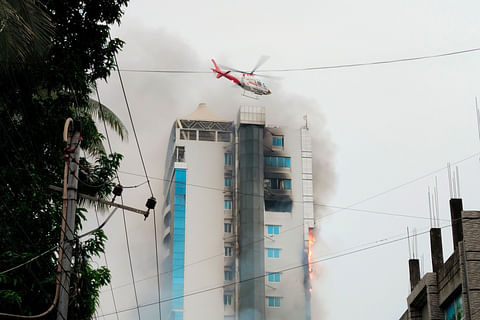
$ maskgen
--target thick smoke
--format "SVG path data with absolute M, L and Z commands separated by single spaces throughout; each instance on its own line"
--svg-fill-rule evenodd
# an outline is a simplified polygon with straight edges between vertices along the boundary
M 240 105 L 261 105 L 266 107 L 268 124 L 298 128 L 305 124 L 303 116 L 307 114 L 313 140 L 315 202 L 320 203 L 325 202 L 333 192 L 335 177 L 333 165 L 334 148 L 326 128 L 326 121 L 322 113 L 320 104 L 315 100 L 288 93 L 282 86 L 281 80 L 268 81 L 274 94 L 256 101 L 241 96 L 241 90 L 223 79 L 217 80 L 212 73 L 200 74 L 174 74 L 121 72 L 141 148 L 149 176 L 162 178 L 168 139 L 175 118 L 190 114 L 201 101 L 207 103 L 213 112 L 225 119 L 235 119 Z M 139 29 L 121 30 L 118 36 L 126 42 L 125 48 L 118 58 L 120 69 L 164 69 L 209 71 L 211 57 L 198 57 L 194 50 L 176 36 L 161 29 Z M 157 298 L 156 278 L 150 278 L 155 272 L 155 251 L 152 215 L 144 222 L 143 217 L 126 213 L 133 267 L 136 281 L 149 278 L 137 284 L 138 303 L 142 305 L 154 302 Z M 130 274 L 121 215 L 119 212 L 106 229 L 109 240 L 106 250 L 113 277 L 112 287 L 124 286 L 115 291 L 117 306 L 120 310 L 135 306 Z M 130 124 L 117 74 L 113 73 L 107 83 L 100 84 L 101 101 L 116 112 L 129 128 L 129 141 L 123 142 L 112 136 L 114 150 L 125 155 L 121 171 L 143 175 L 143 171 Z M 146 199 L 151 195 L 146 184 L 138 188 L 125 190 L 125 204 L 143 209 Z M 157 225 L 161 226 L 163 181 L 151 179 L 154 194 L 158 201 L 157 209 Z M 114 311 L 110 291 L 106 289 L 102 295 L 102 312 L 106 314 Z M 315 288 L 321 286 L 321 281 L 313 284 L 312 318 L 317 320 L 321 303 L 318 299 Z M 145 181 L 143 177 L 120 173 L 123 185 L 134 185 Z M 154 305 L 142 310 L 142 316 L 158 312 L 158 307 Z M 137 319 L 136 310 L 123 314 L 132 319 Z M 320 206 L 315 206 L 317 217 L 321 215 Z M 159 249 L 161 246 L 161 235 L 159 235 Z M 321 243 L 317 234 L 317 245 Z M 222 60 L 224 64 L 230 63 Z

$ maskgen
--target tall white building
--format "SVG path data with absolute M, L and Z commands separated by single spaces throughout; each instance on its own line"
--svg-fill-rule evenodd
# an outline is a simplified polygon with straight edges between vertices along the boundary
M 294 130 L 265 126 L 265 109 L 258 107 L 241 107 L 237 122 L 221 120 L 212 113 L 205 104 L 200 104 L 192 114 L 176 121 L 171 134 L 165 172 L 165 205 L 163 209 L 163 237 L 164 251 L 162 267 L 162 319 L 219 319 L 310 319 L 309 236 L 314 227 L 311 138 L 307 127 Z

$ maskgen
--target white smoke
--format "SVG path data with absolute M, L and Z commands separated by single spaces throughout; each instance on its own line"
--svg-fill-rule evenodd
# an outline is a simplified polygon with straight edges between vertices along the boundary
M 256 101 L 241 96 L 241 89 L 223 79 L 216 80 L 213 73 L 183 74 L 121 72 L 141 148 L 149 175 L 162 178 L 169 135 L 175 118 L 190 114 L 201 101 L 207 103 L 212 111 L 224 119 L 235 119 L 240 105 L 265 105 L 268 123 L 299 129 L 304 124 L 303 115 L 307 115 L 313 141 L 315 203 L 323 203 L 332 195 L 335 183 L 334 162 L 334 148 L 326 127 L 326 120 L 321 110 L 321 105 L 313 99 L 292 94 L 282 87 L 281 80 L 267 81 L 274 94 Z M 127 43 L 118 57 L 120 69 L 157 69 L 210 71 L 212 57 L 199 57 L 191 47 L 176 36 L 162 29 L 154 30 L 139 27 L 135 29 L 121 30 L 118 36 Z M 112 137 L 114 150 L 125 155 L 121 171 L 139 174 L 143 172 L 117 74 L 113 73 L 107 83 L 99 84 L 101 101 L 119 115 L 129 129 L 129 142 L 120 142 L 117 137 Z M 153 220 L 151 215 L 145 223 L 142 217 L 126 213 L 133 267 L 136 281 L 152 276 L 155 269 L 155 250 L 153 236 Z M 121 217 L 119 213 L 106 229 L 109 240 L 106 250 L 113 276 L 113 287 L 127 284 L 131 279 Z M 125 194 L 125 204 L 143 209 L 146 200 L 150 195 L 147 186 L 143 186 L 136 189 L 126 189 Z M 147 281 L 141 281 L 137 287 L 139 304 L 149 304 L 156 299 L 156 279 L 152 278 Z M 136 305 L 131 285 L 115 291 L 118 308 L 123 309 Z M 157 201 L 157 217 L 161 217 L 163 185 L 161 181 L 153 179 L 151 183 Z M 102 296 L 102 313 L 114 312 L 110 294 L 107 290 Z M 123 185 L 133 185 L 143 182 L 145 178 L 120 173 Z M 318 319 L 321 308 L 321 301 L 312 301 L 312 319 Z M 313 294 L 315 299 L 315 287 L 321 286 L 321 281 L 315 281 Z M 315 206 L 317 218 L 321 215 L 319 206 Z M 129 311 L 130 318 L 136 319 L 136 312 Z M 154 315 L 158 306 L 148 308 Z M 322 243 L 317 233 L 317 246 Z M 221 62 L 228 65 L 225 57 Z

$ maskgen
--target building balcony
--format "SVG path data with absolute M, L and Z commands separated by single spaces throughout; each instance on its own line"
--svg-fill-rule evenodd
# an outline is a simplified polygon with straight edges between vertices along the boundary
M 170 236 L 171 230 L 170 231 L 170 226 L 169 226 L 167 227 L 166 227 L 163 233 L 162 237 L 165 242 L 167 240 L 168 242 L 168 239 L 165 239 Z

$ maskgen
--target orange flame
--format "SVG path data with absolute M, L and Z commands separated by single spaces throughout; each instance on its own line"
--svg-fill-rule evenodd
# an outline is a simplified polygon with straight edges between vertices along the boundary
M 313 228 L 310 228 L 309 231 L 308 250 L 307 258 L 308 266 L 309 277 L 311 281 L 313 278 L 313 266 L 312 261 L 313 263 L 312 256 L 312 249 L 313 245 L 315 242 L 315 238 L 313 232 Z

